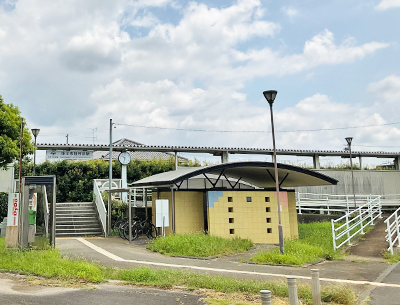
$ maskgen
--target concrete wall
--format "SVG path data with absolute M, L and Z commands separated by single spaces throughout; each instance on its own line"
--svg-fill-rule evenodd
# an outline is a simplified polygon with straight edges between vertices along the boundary
M 1 169 L 0 170 L 0 192 L 6 192 L 8 193 L 13 192 L 14 171 L 14 166 L 15 165 L 11 164 L 7 166 L 7 170 Z
M 392 170 L 354 170 L 355 190 L 355 194 L 372 194 L 381 195 L 400 194 L 400 171 Z M 346 194 L 352 194 L 352 179 L 350 170 L 315 170 L 318 172 L 336 179 L 339 181 L 337 185 L 329 186 L 323 186 L 301 187 L 295 188 L 297 192 L 307 193 L 330 194 L 337 194 L 341 195 Z

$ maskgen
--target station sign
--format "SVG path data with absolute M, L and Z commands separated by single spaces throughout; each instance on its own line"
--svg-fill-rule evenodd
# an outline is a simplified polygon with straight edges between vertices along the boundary
M 46 150 L 46 160 L 52 161 L 71 160 L 92 160 L 93 158 L 93 151 L 72 150 Z

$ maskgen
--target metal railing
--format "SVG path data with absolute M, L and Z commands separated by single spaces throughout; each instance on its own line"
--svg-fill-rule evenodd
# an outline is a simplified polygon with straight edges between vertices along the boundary
M 389 242 L 389 246 L 387 250 L 392 254 L 394 253 L 393 248 L 397 241 L 397 247 L 400 247 L 400 231 L 399 227 L 400 221 L 400 208 L 399 208 L 391 215 L 384 221 L 387 225 L 387 229 L 385 230 L 386 234 L 385 239 Z
M 377 195 L 356 195 L 356 204 L 354 204 L 354 195 L 340 195 L 324 194 L 302 193 L 296 193 L 296 206 L 299 214 L 305 211 L 316 211 L 325 212 L 329 215 L 331 212 L 335 212 L 348 213 L 352 210 L 365 204 L 381 196 Z M 399 204 L 400 206 L 400 199 Z
M 374 220 L 377 218 L 382 218 L 381 205 L 381 201 L 379 196 L 371 200 L 365 204 L 335 220 L 331 220 L 332 229 L 333 245 L 335 251 L 347 243 L 349 246 L 351 241 L 357 234 L 364 234 L 364 228 L 370 225 L 374 225 Z
M 96 205 L 98 213 L 102 226 L 103 231 L 104 233 L 108 231 L 106 231 L 107 219 L 107 210 L 104 203 L 99 185 L 95 179 L 93 184 L 94 186 L 93 194 L 94 192 L 94 201 Z

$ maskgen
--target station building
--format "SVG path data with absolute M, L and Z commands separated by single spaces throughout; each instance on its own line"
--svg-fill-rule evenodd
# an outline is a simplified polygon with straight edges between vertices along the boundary
M 153 223 L 157 223 L 155 218 L 157 213 L 155 201 L 159 199 L 167 199 L 169 203 L 169 226 L 165 228 L 165 235 L 174 233 L 181 234 L 187 233 L 202 232 L 221 237 L 235 237 L 248 238 L 257 243 L 279 243 L 278 226 L 278 209 L 274 170 L 274 164 L 267 162 L 235 162 L 196 168 L 180 167 L 176 170 L 151 176 L 135 182 L 130 187 L 152 189 L 152 207 Z M 298 236 L 298 232 L 295 193 L 292 187 L 320 185 L 337 185 L 337 180 L 322 174 L 299 167 L 278 163 L 279 198 L 281 209 L 281 221 L 285 238 L 294 238 Z

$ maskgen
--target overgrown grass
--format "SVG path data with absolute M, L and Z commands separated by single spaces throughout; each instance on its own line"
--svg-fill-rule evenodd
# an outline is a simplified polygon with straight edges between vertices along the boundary
M 313 222 L 315 223 L 299 224 L 299 238 L 292 240 L 286 240 L 284 249 L 285 255 L 280 254 L 278 247 L 268 252 L 262 252 L 252 257 L 250 261 L 257 263 L 279 264 L 302 265 L 306 263 L 317 261 L 319 259 L 325 259 L 330 260 L 342 258 L 343 254 L 341 250 L 334 251 L 333 246 L 331 228 L 331 222 Z
M 59 251 L 54 249 L 42 250 L 29 250 L 21 251 L 14 249 L 5 249 L 5 238 L 0 238 L 0 271 L 17 272 L 70 281 L 79 280 L 96 283 L 111 280 L 121 280 L 136 285 L 142 285 L 166 288 L 177 286 L 185 286 L 189 289 L 209 289 L 226 293 L 234 292 L 252 295 L 258 295 L 260 290 L 265 289 L 271 290 L 274 296 L 284 297 L 288 296 L 287 284 L 283 281 L 267 281 L 241 280 L 178 270 L 155 270 L 145 267 L 136 268 L 127 270 L 106 268 L 98 264 L 86 262 L 82 260 L 73 260 L 61 257 Z M 356 299 L 356 294 L 353 289 L 348 286 L 322 286 L 322 299 L 326 302 L 334 302 L 338 304 L 353 304 Z M 311 304 L 312 294 L 310 284 L 298 283 L 298 295 L 306 304 Z
M 400 254 L 398 253 L 391 254 L 389 251 L 385 251 L 387 252 L 384 252 L 383 256 L 384 258 L 388 263 L 392 264 L 396 263 L 400 261 Z
M 252 241 L 238 237 L 234 238 L 225 238 L 207 235 L 203 233 L 197 233 L 195 234 L 173 234 L 163 237 L 156 238 L 156 239 L 148 244 L 147 248 L 153 251 L 172 256 L 185 256 L 202 257 L 227 255 L 244 252 L 250 249 L 253 245 Z

